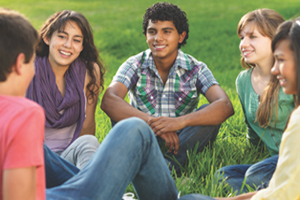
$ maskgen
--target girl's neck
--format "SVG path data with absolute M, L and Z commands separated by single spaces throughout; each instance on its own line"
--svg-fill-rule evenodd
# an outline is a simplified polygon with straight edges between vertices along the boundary
M 55 63 L 56 62 L 51 62 L 50 58 L 49 61 L 49 62 L 53 72 L 54 73 L 56 78 L 60 77 L 60 78 L 64 77 L 65 74 L 69 67 L 70 66 L 60 66 Z
M 273 62 L 273 57 L 272 59 L 264 60 L 265 61 L 258 64 L 256 64 L 252 72 L 251 76 L 251 80 L 252 86 L 256 94 L 258 94 L 260 97 L 263 93 L 263 92 L 268 84 L 271 76 L 271 70 Z
M 255 66 L 256 73 L 260 75 L 258 76 L 265 77 L 270 77 L 271 75 L 271 69 L 273 65 L 274 59 L 273 61 L 273 57 L 269 57 L 271 58 L 266 58 L 266 59 L 259 63 L 256 63 Z
M 258 65 L 256 65 L 253 70 L 255 71 L 255 74 L 261 77 L 262 77 L 266 78 L 271 76 L 271 67 L 261 67 Z

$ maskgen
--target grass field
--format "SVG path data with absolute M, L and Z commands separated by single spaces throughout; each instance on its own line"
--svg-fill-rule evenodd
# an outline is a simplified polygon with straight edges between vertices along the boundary
M 234 106 L 235 115 L 223 123 L 216 141 L 211 149 L 207 149 L 201 154 L 190 153 L 190 162 L 183 170 L 185 176 L 175 181 L 182 195 L 190 193 L 199 193 L 215 197 L 233 195 L 230 191 L 226 193 L 223 186 L 217 187 L 212 186 L 212 176 L 215 171 L 222 166 L 234 164 L 254 163 L 268 156 L 266 149 L 254 149 L 248 146 L 245 138 L 246 130 L 243 113 L 235 89 L 235 79 L 241 70 L 239 62 L 240 56 L 238 48 L 239 40 L 236 34 L 236 27 L 239 20 L 246 12 L 259 8 L 268 8 L 276 10 L 287 19 L 295 17 L 300 15 L 300 0 L 254 0 L 250 1 L 230 0 L 173 0 L 169 2 L 176 4 L 186 12 L 189 20 L 190 30 L 190 35 L 186 45 L 181 49 L 185 52 L 206 63 L 211 70 L 223 89 L 227 92 Z M 146 49 L 147 45 L 142 32 L 142 18 L 146 8 L 157 2 L 152 0 L 114 0 L 110 1 L 98 0 L 74 0 L 70 1 L 56 0 L 47 1 L 25 0 L 0 0 L 0 6 L 16 10 L 26 15 L 36 28 L 40 29 L 45 20 L 56 11 L 66 9 L 73 10 L 83 13 L 89 20 L 93 28 L 95 40 L 98 49 L 107 69 L 105 77 L 105 87 L 107 87 L 119 66 L 130 56 L 134 55 Z M 97 127 L 97 136 L 101 142 L 111 128 L 109 119 L 97 105 L 96 117 Z M 191 179 L 184 185 L 180 185 L 181 180 L 186 176 Z M 203 97 L 200 104 L 206 102 Z M 127 190 L 133 191 L 130 185 Z M 99 99 L 99 105 L 102 97 L 103 92 Z

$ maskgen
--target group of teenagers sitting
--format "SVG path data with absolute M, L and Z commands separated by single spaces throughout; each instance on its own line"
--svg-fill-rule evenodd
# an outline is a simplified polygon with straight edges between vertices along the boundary
M 105 71 L 93 38 L 92 29 L 88 21 L 81 13 L 67 10 L 58 12 L 50 16 L 38 33 L 23 15 L 9 9 L 0 9 L 0 178 L 0 200 L 26 199 L 71 200 L 121 200 L 129 182 L 133 184 L 138 200 L 197 200 L 224 199 L 208 197 L 200 194 L 179 195 L 171 173 L 173 168 L 177 174 L 181 173 L 180 167 L 185 165 L 188 159 L 187 152 L 197 147 L 199 153 L 216 139 L 221 123 L 234 114 L 233 107 L 230 100 L 209 69 L 204 63 L 180 50 L 181 46 L 185 45 L 189 35 L 189 27 L 185 12 L 173 4 L 165 2 L 155 4 L 147 9 L 143 19 L 143 32 L 149 49 L 129 58 L 121 65 L 102 98 L 101 109 L 111 118 L 112 128 L 100 145 L 95 135 L 95 112 L 100 92 L 104 90 L 103 81 Z M 270 157 L 252 165 L 236 165 L 223 167 L 216 172 L 216 184 L 226 182 L 236 191 L 246 193 L 226 199 L 255 199 L 259 200 L 300 199 L 299 183 L 300 177 L 300 165 L 296 156 L 300 150 L 300 126 L 297 122 L 300 118 L 299 98 L 300 92 L 300 20 L 285 20 L 278 12 L 268 9 L 259 9 L 247 13 L 240 20 L 237 27 L 237 33 L 240 40 L 241 64 L 245 69 L 236 78 L 236 87 L 245 117 L 248 141 L 254 145 L 264 144 L 269 151 Z M 207 98 L 209 103 L 198 107 L 200 94 Z M 162 154 L 159 144 L 166 144 L 167 152 Z M 263 189 L 247 193 L 249 187 Z M 128 94 L 129 104 L 124 98 Z

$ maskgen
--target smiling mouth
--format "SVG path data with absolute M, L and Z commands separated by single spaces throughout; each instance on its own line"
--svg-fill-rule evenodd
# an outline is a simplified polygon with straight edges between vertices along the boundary
M 162 49 L 166 47 L 168 45 L 155 45 L 153 46 L 157 49 Z
M 72 54 L 67 52 L 61 51 L 59 51 L 60 53 L 64 55 L 69 56 Z
M 277 78 L 281 86 L 283 86 L 287 81 L 287 79 L 279 78 Z
M 250 54 L 251 53 L 253 52 L 251 51 L 244 51 L 242 52 L 243 56 L 246 56 Z

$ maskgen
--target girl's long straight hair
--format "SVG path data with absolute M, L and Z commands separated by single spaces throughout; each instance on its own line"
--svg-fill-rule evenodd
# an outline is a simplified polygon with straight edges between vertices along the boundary
M 237 31 L 237 35 L 238 33 L 239 37 L 245 26 L 251 23 L 257 28 L 261 35 L 268 37 L 272 39 L 275 33 L 277 27 L 283 22 L 284 22 L 284 18 L 280 14 L 273 10 L 269 9 L 259 9 L 249 12 L 242 17 L 238 24 Z M 271 122 L 274 110 L 273 108 L 275 107 L 275 127 L 276 125 L 278 110 L 277 110 L 279 91 L 280 87 L 279 82 L 275 76 L 271 75 L 269 82 L 262 95 L 260 99 L 260 104 L 257 111 L 256 115 L 256 119 L 262 127 L 268 126 Z M 243 54 L 240 61 L 243 68 L 248 69 L 255 67 L 255 63 L 246 63 Z

